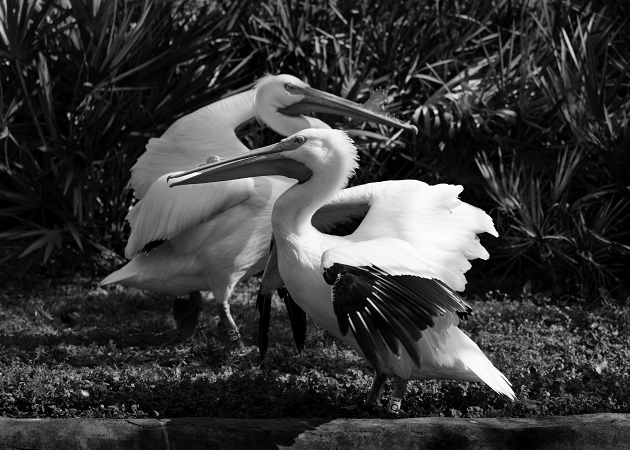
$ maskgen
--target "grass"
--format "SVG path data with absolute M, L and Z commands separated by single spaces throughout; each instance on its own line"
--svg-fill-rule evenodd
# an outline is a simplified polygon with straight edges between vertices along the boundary
M 198 335 L 188 342 L 179 336 L 170 315 L 171 297 L 120 288 L 105 290 L 97 287 L 98 277 L 60 276 L 55 280 L 35 277 L 26 282 L 3 280 L 6 287 L 0 295 L 0 415 L 11 417 L 94 417 L 105 418 L 180 417 L 193 416 L 250 418 L 309 417 L 388 417 L 384 411 L 365 412 L 360 406 L 372 380 L 372 369 L 353 351 L 310 323 L 306 350 L 297 356 L 292 341 L 288 320 L 279 302 L 274 304 L 269 353 L 261 363 L 256 347 L 257 315 L 252 303 L 257 280 L 238 286 L 232 308 L 247 345 L 247 352 L 232 353 L 215 325 L 213 304 L 204 310 Z M 480 384 L 461 382 L 415 381 L 411 383 L 399 417 L 445 416 L 464 417 L 524 417 L 609 412 L 630 412 L 630 330 L 628 326 L 629 307 L 603 306 L 591 310 L 554 304 L 547 297 L 526 295 L 512 299 L 499 292 L 493 292 L 470 300 L 476 312 L 462 327 L 511 381 L 519 400 L 513 403 Z M 384 400 L 389 396 L 391 388 L 386 386 Z

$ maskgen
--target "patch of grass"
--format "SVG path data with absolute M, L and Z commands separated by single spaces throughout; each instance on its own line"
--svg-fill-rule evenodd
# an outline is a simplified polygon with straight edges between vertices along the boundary
M 195 338 L 187 342 L 178 335 L 171 317 L 171 297 L 114 287 L 107 291 L 96 287 L 95 279 L 78 276 L 57 282 L 8 282 L 0 298 L 0 415 L 11 417 L 100 417 L 121 418 L 197 416 L 255 418 L 301 417 L 365 417 L 370 415 L 360 407 L 372 381 L 373 370 L 349 348 L 310 323 L 306 349 L 300 356 L 295 353 L 288 320 L 280 302 L 274 303 L 268 357 L 261 363 L 256 347 L 258 315 L 252 304 L 257 283 L 240 284 L 232 308 L 248 349 L 241 354 L 230 352 L 221 332 L 215 328 L 214 305 L 209 303 L 202 314 L 200 330 Z M 627 325 L 630 308 L 617 306 L 589 310 L 552 304 L 543 296 L 510 299 L 500 292 L 493 292 L 471 301 L 476 313 L 461 326 L 513 383 L 519 401 L 513 403 L 480 384 L 462 382 L 412 381 L 403 404 L 404 410 L 398 417 L 444 416 L 467 417 L 521 417 L 609 412 L 630 412 L 630 331 Z M 383 411 L 374 411 L 370 416 L 387 417 Z M 391 387 L 385 386 L 384 400 L 390 395 Z

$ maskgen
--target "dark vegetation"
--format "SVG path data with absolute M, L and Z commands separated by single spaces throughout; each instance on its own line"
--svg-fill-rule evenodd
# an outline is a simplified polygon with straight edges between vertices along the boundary
M 262 364 L 254 347 L 242 355 L 228 352 L 207 311 L 200 334 L 190 343 L 179 339 L 170 320 L 170 299 L 163 295 L 95 287 L 99 277 L 119 263 L 129 230 L 124 218 L 134 200 L 128 184 L 130 169 L 149 138 L 160 135 L 177 118 L 237 90 L 246 89 L 265 72 L 295 74 L 314 86 L 357 101 L 366 101 L 373 90 L 384 90 L 390 112 L 419 126 L 419 134 L 402 133 L 387 141 L 374 134 L 358 141 L 363 166 L 352 183 L 408 178 L 465 185 L 463 199 L 491 213 L 501 238 L 482 237 L 493 258 L 473 264 L 468 291 L 475 313 L 462 327 L 513 383 L 520 401 L 512 403 L 480 385 L 454 382 L 413 382 L 404 403 L 405 416 L 525 416 L 630 411 L 628 306 L 630 261 L 630 4 L 625 0 L 586 0 L 533 2 L 517 0 L 372 1 L 184 1 L 177 4 L 158 0 L 93 2 L 84 0 L 0 1 L 0 415 L 16 417 L 145 417 L 166 416 L 294 417 L 355 417 L 367 414 L 359 406 L 371 382 L 372 371 L 355 353 L 325 337 L 311 322 L 306 352 L 296 357 L 284 312 L 275 310 L 271 350 Z M 234 305 L 248 345 L 253 347 L 257 316 L 250 302 L 257 282 L 253 280 Z M 266 145 L 279 137 L 253 123 L 240 129 L 242 139 L 252 146 Z M 360 128 L 390 136 L 392 131 L 330 117 L 321 117 L 336 128 Z
M 628 126 L 630 107 L 630 5 L 624 0 L 603 1 L 585 0 L 537 2 L 513 0 L 377 1 L 183 1 L 176 4 L 160 0 L 95 2 L 80 0 L 29 2 L 8 0 L 0 5 L 0 98 L 0 218 L 0 260 L 21 275 L 35 263 L 77 264 L 99 253 L 120 254 L 129 231 L 124 218 L 134 199 L 127 185 L 130 169 L 150 136 L 159 136 L 175 119 L 250 83 L 265 73 L 290 73 L 308 78 L 312 86 L 364 102 L 373 89 L 385 90 L 391 112 L 418 125 L 420 134 L 402 133 L 393 141 L 361 139 L 362 169 L 353 183 L 402 178 L 464 184 L 464 199 L 492 213 L 502 238 L 486 242 L 494 258 L 482 269 L 495 286 L 507 291 L 530 282 L 534 291 L 554 291 L 593 301 L 627 298 L 630 248 L 630 136 Z M 243 128 L 242 137 L 251 145 L 267 144 L 278 137 L 251 124 Z M 370 125 L 337 122 L 337 127 L 372 129 Z
M 245 353 L 231 353 L 214 323 L 214 306 L 202 313 L 200 333 L 191 341 L 184 341 L 178 334 L 170 316 L 171 299 L 161 294 L 134 292 L 120 288 L 109 291 L 97 288 L 92 278 L 71 275 L 57 283 L 39 279 L 35 288 L 7 281 L 0 298 L 0 415 L 15 417 L 173 417 L 194 416 L 256 418 L 301 417 L 388 417 L 384 410 L 368 412 L 360 407 L 372 381 L 373 369 L 344 344 L 330 339 L 309 320 L 306 350 L 298 356 L 293 345 L 289 322 L 280 301 L 274 304 L 270 337 L 271 347 L 264 361 L 260 362 L 256 347 L 258 314 L 252 304 L 258 280 L 239 287 L 232 309 L 248 347 Z M 513 299 L 496 291 L 470 301 L 476 312 L 461 326 L 511 381 L 519 400 L 513 403 L 481 384 L 449 381 L 411 382 L 399 417 L 445 416 L 454 417 L 526 417 L 607 412 L 630 412 L 630 309 L 617 306 L 593 308 L 587 311 L 566 304 L 550 303 L 547 297 L 532 294 Z M 388 399 L 392 386 L 386 386 L 383 401 Z

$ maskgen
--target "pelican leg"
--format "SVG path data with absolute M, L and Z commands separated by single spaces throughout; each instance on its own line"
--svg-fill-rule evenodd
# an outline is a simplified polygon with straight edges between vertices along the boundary
M 365 404 L 369 408 L 377 406 L 382 406 L 380 400 L 382 388 L 384 384 L 387 379 L 387 375 L 383 373 L 379 373 L 377 372 L 374 378 L 370 391 L 367 396 Z
M 217 302 L 218 310 L 218 314 L 220 319 L 220 323 L 226 334 L 234 347 L 242 351 L 245 347 L 237 326 L 230 312 L 230 307 L 228 301 L 233 291 L 235 284 L 233 284 L 222 290 L 217 289 L 215 293 L 215 301 Z
M 404 397 L 407 387 L 408 380 L 396 376 L 395 381 L 394 389 L 389 401 L 388 410 L 390 413 L 397 414 L 400 412 L 402 400 Z
M 185 300 L 180 298 L 175 299 L 173 303 L 173 317 L 176 323 L 176 326 L 181 335 L 186 338 L 192 337 L 196 329 L 203 306 L 203 300 L 200 291 L 193 291 L 189 293 L 189 299 Z

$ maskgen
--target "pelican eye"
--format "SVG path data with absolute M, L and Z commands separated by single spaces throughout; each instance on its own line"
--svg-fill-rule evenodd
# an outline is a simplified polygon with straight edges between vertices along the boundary
M 292 95 L 302 95 L 304 92 L 304 87 L 299 86 L 294 84 L 290 82 L 286 82 L 288 83 L 285 83 L 284 87 L 287 92 Z
M 306 136 L 300 135 L 288 137 L 279 142 L 283 145 L 284 150 L 294 150 L 298 148 L 308 140 Z

